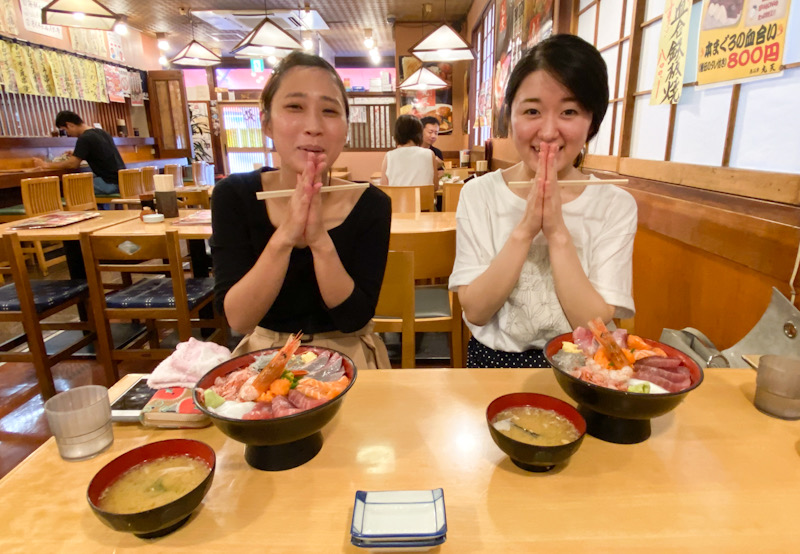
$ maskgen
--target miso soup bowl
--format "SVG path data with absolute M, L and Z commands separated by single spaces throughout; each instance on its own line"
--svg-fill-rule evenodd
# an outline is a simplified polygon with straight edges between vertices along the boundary
M 117 531 L 130 532 L 141 538 L 153 538 L 162 536 L 172 532 L 184 524 L 199 505 L 211 486 L 215 471 L 216 459 L 214 450 L 208 445 L 199 441 L 187 439 L 172 439 L 147 444 L 124 453 L 107 464 L 95 475 L 88 487 L 87 498 L 92 510 L 103 523 Z M 128 470 L 141 463 L 174 456 L 185 456 L 200 459 L 209 467 L 209 473 L 200 484 L 183 496 L 165 505 L 141 512 L 124 514 L 105 511 L 99 507 L 99 500 L 103 492 L 120 478 Z
M 490 403 L 486 412 L 486 418 L 490 433 L 497 446 L 510 457 L 513 463 L 526 471 L 543 472 L 553 469 L 556 465 L 565 463 L 580 447 L 586 432 L 586 421 L 574 407 L 562 400 L 546 395 L 534 393 L 512 393 L 497 398 Z M 554 446 L 543 446 L 524 443 L 511 438 L 494 428 L 493 422 L 499 413 L 509 408 L 527 406 L 553 411 L 564 417 L 574 425 L 580 435 L 577 439 L 567 444 Z

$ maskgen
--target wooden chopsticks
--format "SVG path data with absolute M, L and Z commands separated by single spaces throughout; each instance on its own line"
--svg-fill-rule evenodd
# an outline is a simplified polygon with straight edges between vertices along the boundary
M 352 184 L 330 186 L 323 186 L 320 190 L 320 192 L 329 192 L 351 190 L 359 190 L 369 188 L 369 183 L 354 183 Z M 288 197 L 293 195 L 296 189 L 283 189 L 285 190 L 266 191 L 256 192 L 256 198 L 263 200 L 273 198 Z
M 594 179 L 596 180 L 559 180 L 557 184 L 565 186 L 601 185 L 628 185 L 629 183 L 628 179 L 612 179 L 600 180 Z M 527 188 L 533 186 L 533 181 L 516 181 L 514 182 L 509 182 L 509 188 Z

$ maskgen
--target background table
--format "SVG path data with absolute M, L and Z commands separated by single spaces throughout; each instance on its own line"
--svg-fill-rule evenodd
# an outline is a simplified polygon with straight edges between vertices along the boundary
M 134 424 L 114 426 L 115 441 L 110 450 L 89 461 L 62 462 L 52 438 L 0 482 L 0 538 L 7 550 L 30 552 L 309 552 L 362 552 L 348 542 L 355 490 L 444 488 L 448 525 L 447 541 L 438 551 L 456 553 L 511 552 L 795 552 L 800 541 L 800 455 L 800 423 L 769 418 L 752 407 L 756 372 L 736 369 L 708 370 L 705 382 L 673 412 L 653 421 L 653 437 L 637 445 L 609 444 L 588 436 L 569 464 L 546 474 L 527 473 L 516 467 L 492 442 L 485 423 L 485 408 L 496 396 L 515 391 L 538 391 L 566 399 L 550 370 L 362 370 L 334 420 L 323 431 L 325 442 L 319 454 L 303 466 L 283 472 L 264 472 L 250 468 L 243 459 L 244 447 L 212 427 L 199 430 L 145 430 Z M 107 528 L 92 513 L 86 501 L 86 488 L 93 475 L 113 458 L 138 445 L 176 437 L 196 438 L 214 447 L 218 457 L 215 479 L 202 505 L 185 526 L 168 536 L 149 542 Z

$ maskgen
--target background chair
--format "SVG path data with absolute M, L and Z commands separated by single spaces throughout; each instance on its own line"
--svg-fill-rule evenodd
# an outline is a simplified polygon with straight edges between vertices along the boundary
M 145 235 L 141 236 L 111 235 L 98 236 L 86 233 L 81 236 L 81 242 L 98 333 L 98 348 L 109 362 L 105 367 L 107 379 L 115 381 L 119 378 L 118 361 L 137 359 L 161 360 L 169 356 L 173 349 L 162 344 L 164 337 L 159 330 L 166 327 L 176 328 L 178 341 L 185 342 L 192 336 L 192 328 L 215 328 L 214 332 L 206 339 L 225 344 L 227 337 L 227 326 L 223 317 L 216 315 L 211 319 L 200 319 L 200 310 L 211 303 L 213 296 L 213 278 L 185 278 L 183 269 L 177 230 L 167 230 L 164 235 Z M 147 333 L 122 349 L 114 349 L 108 322 L 112 320 L 143 320 L 147 327 Z M 105 295 L 103 277 L 110 274 L 159 276 L 141 279 L 129 286 Z
M 443 183 L 443 207 L 442 211 L 447 212 L 454 212 L 456 211 L 461 191 L 465 183 Z
M 93 184 L 93 174 L 85 171 L 84 173 L 64 174 L 62 177 L 62 185 L 66 208 L 69 211 L 97 210 L 97 206 Z
M 392 213 L 420 213 L 420 190 L 416 187 L 404 187 L 378 186 L 378 188 L 386 193 L 390 197 L 392 206 Z
M 376 314 L 373 319 L 376 332 L 401 332 L 401 368 L 416 368 L 415 351 L 415 301 L 414 278 L 414 252 L 389 251 L 382 285 L 376 309 Z
M 21 244 L 16 233 L 7 232 L 0 239 L 0 274 L 10 275 L 14 282 L 0 287 L 0 322 L 16 322 L 22 324 L 24 334 L 11 339 L 0 345 L 0 362 L 24 362 L 33 363 L 43 399 L 48 399 L 56 393 L 51 369 L 57 363 L 72 356 L 75 352 L 93 342 L 96 338 L 93 314 L 88 304 L 89 296 L 87 282 L 83 280 L 30 280 L 26 268 Z M 83 330 L 82 334 L 56 352 L 48 355 L 43 330 Z M 80 305 L 88 316 L 88 320 L 84 322 L 42 322 L 74 305 Z M 28 351 L 11 351 L 27 342 Z
M 154 166 L 147 166 L 141 168 L 142 182 L 142 188 L 145 193 L 149 193 L 154 192 L 155 188 L 154 175 L 158 173 L 158 168 Z
M 173 175 L 174 180 L 174 184 L 175 188 L 183 186 L 183 177 L 182 166 L 175 164 L 168 164 L 164 166 L 164 174 L 168 174 Z
M 21 194 L 27 217 L 63 210 L 58 176 L 23 179 L 21 181 Z M 51 242 L 33 241 L 31 246 L 23 247 L 23 252 L 34 254 L 38 265 L 45 276 L 49 273 L 48 268 L 66 260 L 65 254 L 48 259 L 46 254 L 63 248 L 63 244 L 59 242 Z
M 452 367 L 464 367 L 461 334 L 461 309 L 457 295 L 448 291 L 447 284 L 415 285 L 415 332 L 443 332 L 448 334 Z M 401 251 L 409 251 L 414 253 L 414 273 L 415 281 L 445 279 L 451 274 L 455 256 L 455 230 L 394 234 L 390 238 L 390 250 Z
M 145 194 L 141 169 L 136 168 L 134 169 L 124 169 L 118 171 L 120 198 L 112 201 L 115 204 L 122 204 L 125 209 L 129 209 L 129 205 L 138 208 L 141 204 L 140 195 Z

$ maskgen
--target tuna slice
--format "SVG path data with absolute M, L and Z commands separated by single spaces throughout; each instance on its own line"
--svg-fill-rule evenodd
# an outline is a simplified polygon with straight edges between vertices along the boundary
M 648 356 L 650 357 L 643 358 L 635 362 L 635 368 L 639 368 L 645 366 L 662 368 L 667 369 L 680 367 L 682 362 L 679 358 L 675 358 L 656 356 Z
M 257 402 L 255 407 L 249 412 L 244 415 L 241 419 L 250 420 L 260 420 L 269 419 L 273 418 L 273 412 L 271 404 L 267 402 Z
M 671 392 L 678 392 L 691 386 L 691 380 L 689 370 L 683 366 L 673 369 L 668 369 L 645 366 L 641 368 L 637 368 L 633 376 L 635 378 L 651 382 Z
M 572 332 L 572 341 L 588 356 L 593 356 L 599 346 L 592 333 L 588 328 L 578 327 Z
M 272 402 L 273 417 L 277 418 L 295 414 L 304 411 L 291 404 L 287 398 L 282 396 L 276 396 Z
M 290 390 L 287 397 L 290 403 L 294 406 L 302 410 L 307 410 L 325 403 L 328 400 L 310 398 L 301 392 L 296 390 Z

